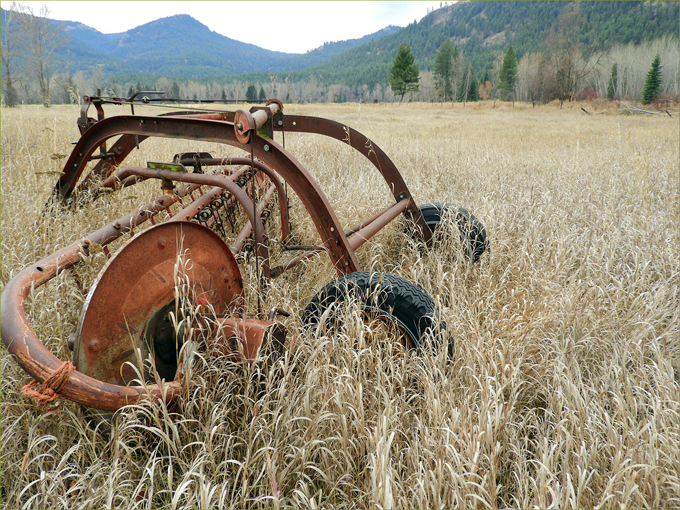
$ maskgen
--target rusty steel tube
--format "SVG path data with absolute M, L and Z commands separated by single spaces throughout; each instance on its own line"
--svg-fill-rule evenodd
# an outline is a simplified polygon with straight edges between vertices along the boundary
M 377 213 L 361 223 L 350 229 L 345 231 L 345 235 L 349 238 L 349 242 L 353 250 L 358 248 L 401 213 L 407 208 L 410 201 L 409 199 L 403 199 L 402 201 Z M 315 256 L 324 250 L 318 249 L 304 252 L 280 265 L 272 268 L 272 277 L 276 277 L 284 272 Z M 366 228 L 375 223 L 372 229 Z M 354 234 L 358 234 L 362 238 L 357 238 Z
M 217 186 L 215 186 L 190 204 L 181 211 L 169 221 L 187 221 L 184 219 L 192 219 L 206 206 L 216 198 L 224 193 L 224 188 Z M 247 169 L 243 167 L 226 177 L 228 179 L 234 181 L 244 173 Z
M 256 123 L 256 129 L 260 129 L 267 121 L 269 117 L 269 115 L 273 116 L 280 111 L 279 103 L 274 102 L 265 106 L 266 109 L 269 110 L 269 114 L 263 109 L 257 110 L 251 113 Z
M 270 118 L 280 111 L 280 107 L 277 102 L 273 102 L 262 108 L 253 111 L 249 111 L 244 109 L 240 109 L 235 112 L 233 121 L 235 133 L 238 140 L 242 143 L 249 143 L 251 134 L 256 132 L 265 125 Z
M 249 220 L 244 225 L 231 247 L 230 247 L 233 253 L 239 253 L 243 249 L 246 239 L 252 232 L 252 225 Z M 257 210 L 258 215 L 262 215 L 262 212 L 268 204 L 275 190 L 275 186 L 271 186 L 261 201 L 258 203 Z
M 131 175 L 137 175 L 149 178 L 168 179 L 168 180 L 220 187 L 232 194 L 241 204 L 252 225 L 255 225 L 255 237 L 258 255 L 262 260 L 262 270 L 265 277 L 270 278 L 269 257 L 269 252 L 264 235 L 264 227 L 259 215 L 255 210 L 255 206 L 249 196 L 234 182 L 224 177 L 215 175 L 191 173 L 180 173 L 163 170 L 156 170 L 139 167 L 128 167 L 117 174 L 121 180 Z M 177 214 L 176 216 L 189 220 L 192 218 L 185 214 Z
M 410 199 L 405 198 L 385 211 L 384 213 L 364 227 L 359 230 L 349 238 L 349 243 L 353 250 L 356 250 L 399 215 L 404 212 L 410 203 Z
M 4 344 L 25 372 L 42 383 L 62 367 L 63 362 L 50 352 L 40 340 L 31 327 L 26 314 L 25 303 L 32 290 L 46 283 L 63 271 L 72 267 L 83 259 L 80 251 L 86 251 L 91 243 L 106 245 L 118 238 L 135 226 L 146 221 L 149 217 L 172 204 L 177 199 L 164 195 L 155 201 L 105 226 L 72 244 L 27 267 L 6 284 L 0 296 L 0 334 Z M 114 411 L 126 405 L 135 403 L 144 398 L 158 398 L 169 402 L 178 396 L 182 387 L 177 380 L 161 386 L 156 385 L 136 386 L 121 386 L 100 381 L 74 370 L 60 392 L 63 397 L 84 405 L 107 411 Z

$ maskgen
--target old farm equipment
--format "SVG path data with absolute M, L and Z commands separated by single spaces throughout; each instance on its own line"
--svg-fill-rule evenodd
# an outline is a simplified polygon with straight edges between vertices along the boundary
M 275 319 L 279 310 L 246 310 L 241 266 L 246 252 L 263 292 L 267 282 L 315 255 L 326 252 L 340 277 L 322 288 L 305 310 L 302 318 L 308 325 L 326 321 L 335 307 L 349 296 L 358 299 L 365 313 L 397 326 L 392 329 L 406 347 L 419 348 L 426 331 L 437 325 L 433 300 L 419 287 L 392 274 L 362 271 L 354 251 L 392 221 L 403 214 L 414 238 L 428 244 L 448 205 L 439 202 L 418 207 L 397 167 L 377 145 L 351 127 L 324 118 L 284 114 L 281 102 L 271 99 L 266 105 L 232 111 L 187 109 L 153 116 L 134 114 L 134 104 L 154 102 L 145 98 L 86 97 L 77 123 L 81 133 L 57 183 L 51 201 L 73 206 L 106 190 L 117 191 L 154 179 L 161 185 L 157 198 L 114 220 L 59 251 L 25 268 L 2 289 L 2 340 L 21 367 L 35 380 L 30 391 L 44 402 L 59 396 L 99 410 L 112 411 L 145 398 L 175 399 L 181 390 L 182 365 L 179 356 L 183 340 L 172 314 L 181 304 L 177 292 L 177 268 L 181 257 L 186 257 L 185 280 L 191 288 L 182 299 L 189 300 L 193 310 L 212 315 L 207 349 L 240 360 L 254 360 L 264 344 L 283 348 L 286 331 Z M 355 227 L 344 228 L 314 177 L 273 136 L 277 132 L 318 134 L 346 143 L 367 158 L 382 176 L 394 201 Z M 77 331 L 68 342 L 73 354 L 72 363 L 62 361 L 48 350 L 30 326 L 24 304 L 32 291 L 88 257 L 92 246 L 106 246 L 120 239 L 122 245 L 107 262 L 88 293 Z M 203 152 L 177 153 L 170 162 L 123 167 L 124 160 L 147 139 L 166 138 L 215 142 L 242 149 L 240 157 L 218 158 Z M 295 193 L 314 223 L 321 241 L 312 247 L 291 244 L 289 193 Z M 477 262 L 487 246 L 486 232 L 480 222 L 463 208 L 453 209 L 469 261 Z M 274 237 L 286 252 L 298 254 L 272 267 L 269 242 Z M 131 104 L 132 114 L 105 117 L 104 104 Z M 144 358 L 151 360 L 153 374 L 144 373 Z M 92 105 L 98 118 L 87 116 Z

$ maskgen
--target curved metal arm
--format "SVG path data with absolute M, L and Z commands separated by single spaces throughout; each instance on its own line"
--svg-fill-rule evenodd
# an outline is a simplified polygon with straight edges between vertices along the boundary
M 396 201 L 399 202 L 405 198 L 411 200 L 404 212 L 405 216 L 416 224 L 416 235 L 422 238 L 422 242 L 430 242 L 432 234 L 414 200 L 401 174 L 391 160 L 380 147 L 363 134 L 348 126 L 332 120 L 317 117 L 293 115 L 285 115 L 283 119 L 283 124 L 279 126 L 274 125 L 274 130 L 316 134 L 330 137 L 342 142 L 346 143 L 366 157 L 378 170 L 385 180 Z
M 263 261 L 262 269 L 265 277 L 270 279 L 269 252 L 264 236 L 264 226 L 261 219 L 250 198 L 240 187 L 231 180 L 217 175 L 190 173 L 183 174 L 165 170 L 156 170 L 138 167 L 128 167 L 116 175 L 121 180 L 133 175 L 149 178 L 167 179 L 182 182 L 199 184 L 220 187 L 234 196 L 241 204 L 244 211 L 248 217 L 251 225 L 255 225 L 254 232 L 258 255 Z M 183 218 L 176 216 L 171 221 L 191 220 L 190 216 Z
M 263 138 L 253 133 L 250 145 L 243 145 L 237 141 L 233 123 L 222 121 L 180 117 L 117 116 L 102 120 L 91 127 L 80 139 L 66 164 L 64 171 L 55 188 L 55 194 L 65 200 L 71 195 L 80 176 L 90 156 L 103 141 L 114 136 L 123 134 L 150 137 L 183 138 L 228 144 L 249 151 L 278 173 L 291 187 L 298 196 L 312 218 L 335 267 L 340 275 L 360 270 L 360 265 L 326 196 L 313 178 L 289 152 L 272 140 Z
M 25 308 L 25 302 L 32 290 L 46 283 L 63 271 L 73 266 L 81 260 L 81 251 L 90 243 L 78 241 L 26 268 L 6 284 L 0 297 L 0 333 L 3 342 L 20 366 L 31 376 L 42 383 L 61 368 L 63 362 L 50 352 L 40 340 L 30 326 Z M 126 405 L 135 403 L 145 398 L 162 399 L 169 402 L 181 393 L 181 383 L 177 381 L 166 383 L 161 387 L 157 385 L 135 386 L 121 386 L 100 381 L 74 370 L 60 392 L 61 396 L 84 405 L 107 411 L 114 411 Z M 129 230 L 131 226 L 139 223 L 140 217 L 147 216 L 141 213 L 132 213 L 89 235 L 86 239 L 90 242 L 106 245 Z M 144 210 L 150 211 L 167 207 L 167 197 L 158 201 Z

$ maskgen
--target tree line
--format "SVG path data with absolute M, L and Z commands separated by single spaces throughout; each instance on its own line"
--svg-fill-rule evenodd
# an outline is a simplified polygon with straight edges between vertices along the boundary
M 162 77 L 106 77 L 101 67 L 95 67 L 90 71 L 52 72 L 53 52 L 64 43 L 64 37 L 53 23 L 47 23 L 49 10 L 45 4 L 38 14 L 29 6 L 13 3 L 2 22 L 2 102 L 10 106 L 20 101 L 49 105 L 55 103 L 79 103 L 83 94 L 94 94 L 99 88 L 105 96 L 128 97 L 139 90 L 160 90 L 166 92 L 166 97 L 191 100 L 262 101 L 273 97 L 288 102 L 388 102 L 405 100 L 431 102 L 496 100 L 527 101 L 536 104 L 553 100 L 592 99 L 599 97 L 638 101 L 651 101 L 660 96 L 678 97 L 679 54 L 677 37 L 669 36 L 648 42 L 620 44 L 598 52 L 587 52 L 582 45 L 583 17 L 578 2 L 561 13 L 553 29 L 546 31 L 537 51 L 520 53 L 514 44 L 494 54 L 491 67 L 480 66 L 467 54 L 468 43 L 457 37 L 445 37 L 437 47 L 432 62 L 420 61 L 420 68 L 409 45 L 402 43 L 396 51 L 388 78 L 376 83 L 331 83 L 327 76 L 311 75 L 299 78 L 295 72 L 241 76 L 228 76 L 211 81 L 188 80 L 180 81 Z M 21 73 L 16 72 L 17 61 L 21 61 Z
M 519 61 L 512 45 L 503 53 L 497 53 L 492 72 L 486 71 L 479 80 L 475 69 L 464 57 L 462 49 L 454 45 L 449 37 L 438 47 L 433 66 L 434 92 L 438 101 L 474 101 L 492 99 L 529 101 L 533 104 L 555 100 L 592 99 L 599 97 L 634 100 L 649 104 L 664 94 L 677 103 L 678 89 L 678 64 L 679 56 L 677 39 L 666 37 L 646 43 L 614 47 L 605 52 L 594 52 L 586 59 L 579 37 L 581 20 L 580 5 L 577 3 L 560 15 L 556 28 L 547 33 L 541 46 L 542 52 L 525 53 Z M 405 93 L 418 93 L 420 77 L 410 47 L 402 43 L 393 62 L 389 80 L 395 94 L 402 100 Z

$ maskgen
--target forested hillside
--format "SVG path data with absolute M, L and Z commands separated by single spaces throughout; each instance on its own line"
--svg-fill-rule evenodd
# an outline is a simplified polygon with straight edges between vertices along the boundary
M 51 55 L 50 102 L 63 102 L 98 89 L 120 96 L 141 89 L 163 89 L 189 99 L 243 99 L 248 88 L 254 86 L 261 95 L 295 101 L 394 100 L 387 77 L 400 44 L 408 45 L 421 72 L 420 90 L 408 99 L 430 101 L 441 99 L 434 70 L 435 56 L 445 40 L 451 41 L 456 53 L 456 76 L 470 85 L 464 96 L 476 100 L 476 85 L 487 87 L 483 97 L 494 97 L 503 56 L 512 47 L 520 68 L 515 98 L 525 100 L 548 100 L 556 95 L 556 85 L 544 81 L 537 85 L 537 77 L 556 78 L 560 59 L 569 58 L 576 75 L 570 94 L 561 93 L 562 98 L 590 87 L 589 97 L 606 94 L 608 76 L 615 64 L 622 78 L 617 84 L 617 96 L 635 98 L 641 94 L 642 82 L 656 51 L 662 53 L 664 91 L 677 95 L 678 67 L 677 51 L 680 21 L 678 1 L 633 2 L 609 1 L 466 1 L 444 6 L 404 28 L 389 27 L 359 39 L 328 43 L 303 55 L 273 52 L 217 34 L 188 15 L 169 16 L 119 34 L 103 34 L 80 23 L 46 20 L 49 28 L 63 36 Z M 8 69 L 12 69 L 16 96 L 27 102 L 38 102 L 45 86 L 38 87 L 27 56 L 16 49 L 22 12 L 8 25 L 7 11 L 2 10 L 3 68 L 3 97 L 6 101 Z
M 371 87 L 378 83 L 386 83 L 392 61 L 401 42 L 409 45 L 421 70 L 431 70 L 437 50 L 445 38 L 450 38 L 479 77 L 492 70 L 498 54 L 512 45 L 519 60 L 524 54 L 540 51 L 549 35 L 556 30 L 560 16 L 573 7 L 573 2 L 539 1 L 468 1 L 441 8 L 396 33 L 345 52 L 323 64 L 290 74 L 290 78 L 296 80 L 304 79 L 312 74 L 325 83 L 341 83 L 353 87 L 365 84 Z M 595 51 L 607 51 L 618 44 L 636 44 L 669 35 L 677 38 L 679 33 L 679 2 L 655 2 L 581 1 L 579 5 L 578 40 L 586 58 Z

